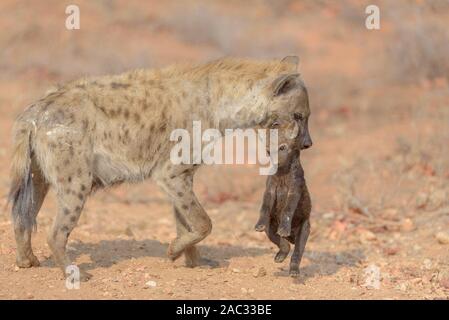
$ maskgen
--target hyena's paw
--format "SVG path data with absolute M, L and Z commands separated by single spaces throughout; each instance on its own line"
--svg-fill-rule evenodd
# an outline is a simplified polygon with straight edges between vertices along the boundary
M 20 268 L 25 268 L 36 267 L 40 266 L 40 263 L 36 256 L 33 255 L 35 254 L 30 254 L 28 257 L 22 258 L 17 257 L 16 261 L 16 265 Z
M 92 274 L 88 273 L 89 272 L 83 271 L 81 269 L 80 274 L 80 281 L 82 282 L 86 282 L 92 278 L 93 277 Z
M 183 251 L 181 251 L 175 250 L 175 242 L 173 241 L 169 246 L 167 251 L 167 255 L 170 261 L 174 261 L 180 257 L 182 255 Z

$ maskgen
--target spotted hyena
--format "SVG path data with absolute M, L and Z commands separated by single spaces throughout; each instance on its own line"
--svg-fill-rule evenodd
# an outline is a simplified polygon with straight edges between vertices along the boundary
M 275 118 L 290 118 L 299 111 L 308 117 L 308 99 L 305 87 L 297 72 L 297 57 L 287 57 L 282 60 L 257 61 L 226 58 L 199 65 L 177 65 L 155 70 L 138 70 L 118 75 L 83 79 L 66 84 L 50 92 L 27 108 L 15 121 L 12 178 L 10 196 L 17 249 L 17 266 L 22 267 L 38 266 L 39 262 L 31 249 L 31 233 L 36 225 L 36 217 L 49 188 L 56 192 L 58 205 L 57 214 L 48 236 L 48 243 L 57 264 L 63 271 L 70 262 L 65 252 L 68 237 L 78 221 L 87 197 L 95 190 L 126 182 L 140 182 L 150 177 L 166 192 L 174 207 L 177 235 L 168 247 L 168 257 L 173 260 L 184 253 L 187 266 L 194 266 L 200 261 L 195 245 L 211 232 L 211 221 L 193 193 L 193 177 L 198 165 L 173 165 L 170 160 L 170 150 L 176 142 L 169 140 L 171 130 L 182 128 L 192 131 L 192 121 L 201 121 L 202 128 L 216 128 L 224 133 L 224 129 L 264 126 Z M 303 143 L 309 143 L 306 134 Z M 307 117 L 303 120 L 307 127 Z

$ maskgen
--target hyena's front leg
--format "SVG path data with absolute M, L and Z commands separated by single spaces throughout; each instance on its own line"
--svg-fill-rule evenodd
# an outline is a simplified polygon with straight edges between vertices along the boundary
M 186 261 L 187 265 L 194 266 L 198 263 L 199 256 L 194 245 L 204 239 L 211 232 L 212 226 L 211 221 L 209 217 L 198 201 L 193 191 L 193 171 L 184 171 L 179 174 L 171 173 L 169 177 L 159 182 L 170 197 L 175 207 L 175 215 L 177 226 L 177 237 L 170 243 L 168 251 L 168 255 L 171 260 L 175 260 L 184 252 L 186 256 Z
M 191 231 L 190 227 L 187 222 L 179 211 L 175 205 L 174 208 L 174 212 L 176 224 L 177 238 Z M 200 257 L 197 249 L 195 245 L 191 245 L 193 246 L 186 247 L 184 251 L 186 266 L 191 267 L 196 267 L 199 263 Z

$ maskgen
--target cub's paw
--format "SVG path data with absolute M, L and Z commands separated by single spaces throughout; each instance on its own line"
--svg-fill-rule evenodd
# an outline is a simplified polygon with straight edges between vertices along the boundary
M 284 261 L 288 255 L 288 252 L 280 251 L 275 255 L 274 261 L 277 263 L 280 263 Z
M 296 266 L 290 266 L 290 268 L 289 273 L 290 277 L 296 278 L 299 277 L 300 272 L 299 270 L 299 266 L 295 265 Z
M 282 225 L 278 227 L 277 233 L 278 235 L 284 238 L 290 236 L 291 232 L 291 228 L 290 226 Z
M 260 232 L 261 232 L 265 231 L 266 227 L 265 223 L 260 223 L 260 222 L 256 224 L 254 228 L 255 228 L 255 231 Z

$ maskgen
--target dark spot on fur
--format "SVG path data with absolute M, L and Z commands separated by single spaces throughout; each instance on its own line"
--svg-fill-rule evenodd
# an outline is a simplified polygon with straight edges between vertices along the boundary
M 76 209 L 75 207 L 76 212 L 80 212 L 81 210 L 81 206 L 76 206 Z
M 181 197 L 185 194 L 182 192 L 177 192 L 177 194 L 180 198 Z
M 77 219 L 77 217 L 75 216 L 71 216 L 70 219 L 71 222 L 75 222 Z
M 188 206 L 184 204 L 183 203 L 182 208 L 185 210 L 189 209 L 188 208 Z
M 134 119 L 136 123 L 139 123 L 140 121 L 140 115 L 137 113 L 134 114 Z
M 84 195 L 82 193 L 78 193 L 78 196 L 79 200 L 83 200 L 84 199 Z
M 70 214 L 70 210 L 66 208 L 64 208 L 64 210 L 63 210 L 65 215 L 69 215 Z
M 82 184 L 80 189 L 81 191 L 85 191 L 86 190 L 86 186 L 83 184 Z
M 125 120 L 126 119 L 128 119 L 130 114 L 129 115 L 129 110 L 125 110 L 124 113 Z
M 68 178 L 68 182 L 71 183 L 72 182 L 72 178 L 70 175 Z

